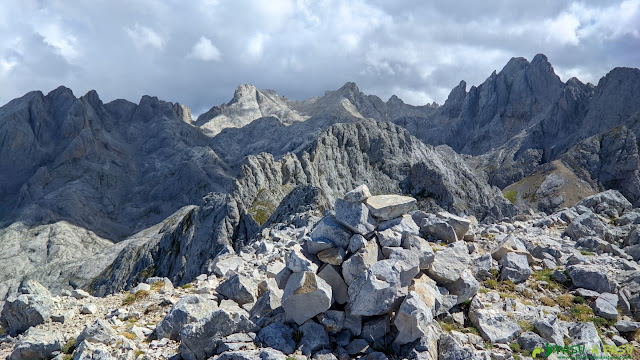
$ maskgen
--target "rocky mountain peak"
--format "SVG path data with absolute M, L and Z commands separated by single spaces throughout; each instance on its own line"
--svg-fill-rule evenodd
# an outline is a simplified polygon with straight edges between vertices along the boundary
M 247 84 L 241 84 L 235 89 L 233 98 L 227 105 L 231 105 L 238 102 L 257 101 L 257 97 L 259 92 L 257 88 L 253 85 Z

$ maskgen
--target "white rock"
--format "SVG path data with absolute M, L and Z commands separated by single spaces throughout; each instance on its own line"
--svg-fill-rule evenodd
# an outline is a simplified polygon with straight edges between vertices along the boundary
M 368 198 L 365 202 L 371 213 L 375 217 L 382 220 L 389 220 L 410 212 L 415 207 L 416 199 L 409 197 L 397 195 L 376 195 Z
M 424 336 L 427 332 L 427 327 L 433 320 L 433 315 L 430 308 L 426 305 L 418 294 L 414 292 L 410 292 L 405 298 L 395 316 L 394 324 L 398 330 L 398 335 L 394 341 L 401 345 L 411 342 Z
M 282 306 L 288 318 L 290 318 L 300 325 L 320 313 L 329 309 L 331 305 L 332 295 L 332 290 L 330 285 L 324 280 L 312 272 L 307 272 L 292 273 L 285 288 L 282 302 Z

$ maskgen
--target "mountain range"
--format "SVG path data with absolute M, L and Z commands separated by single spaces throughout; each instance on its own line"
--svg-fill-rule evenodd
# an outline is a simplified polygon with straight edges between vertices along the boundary
M 194 119 L 188 107 L 144 95 L 138 104 L 121 99 L 104 104 L 94 90 L 78 98 L 68 88 L 60 87 L 47 94 L 33 91 L 0 107 L 0 258 L 4 269 L 0 274 L 0 300 L 15 292 L 24 279 L 35 279 L 54 291 L 82 287 L 100 296 L 127 288 L 150 276 L 166 276 L 176 284 L 188 283 L 201 273 L 210 272 L 215 257 L 238 250 L 264 229 L 291 224 L 312 224 L 333 208 L 334 200 L 359 184 L 367 184 L 373 193 L 407 194 L 417 198 L 421 208 L 474 216 L 487 224 L 529 209 L 550 212 L 573 205 L 580 199 L 606 189 L 617 189 L 636 207 L 640 206 L 638 142 L 640 111 L 640 69 L 615 67 L 594 86 L 572 78 L 563 83 L 543 54 L 531 59 L 512 58 L 501 71 L 492 73 L 482 84 L 468 88 L 464 81 L 454 88 L 443 105 L 411 106 L 394 96 L 385 102 L 376 96 L 363 94 L 351 81 L 337 90 L 302 101 L 288 100 L 272 90 L 260 90 L 250 85 L 240 85 L 229 102 L 216 106 Z

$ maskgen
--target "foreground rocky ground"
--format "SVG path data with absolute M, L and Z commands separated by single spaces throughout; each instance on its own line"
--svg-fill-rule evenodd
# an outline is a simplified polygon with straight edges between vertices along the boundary
M 614 190 L 587 197 L 575 206 L 549 215 L 532 213 L 481 225 L 472 217 L 460 217 L 445 213 L 430 214 L 417 209 L 414 198 L 396 195 L 372 196 L 364 185 L 336 200 L 333 213 L 305 215 L 318 220 L 315 225 L 298 227 L 291 224 L 276 224 L 264 230 L 240 254 L 221 254 L 214 260 L 210 274 L 202 274 L 193 282 L 177 288 L 166 278 L 149 278 L 130 291 L 100 298 L 78 289 L 55 297 L 35 281 L 23 282 L 19 297 L 7 300 L 0 318 L 4 334 L 0 339 L 0 357 L 12 359 L 54 358 L 59 359 L 306 359 L 530 359 L 538 347 L 544 353 L 552 344 L 551 359 L 567 355 L 593 357 L 624 354 L 640 359 L 640 264 L 640 209 L 633 209 L 630 203 Z

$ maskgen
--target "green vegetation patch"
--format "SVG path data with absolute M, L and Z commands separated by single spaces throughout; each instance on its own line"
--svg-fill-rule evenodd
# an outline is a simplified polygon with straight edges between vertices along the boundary
M 503 196 L 513 204 L 515 204 L 517 199 L 518 191 L 516 190 L 512 190 L 514 191 L 507 191 L 503 193 Z

